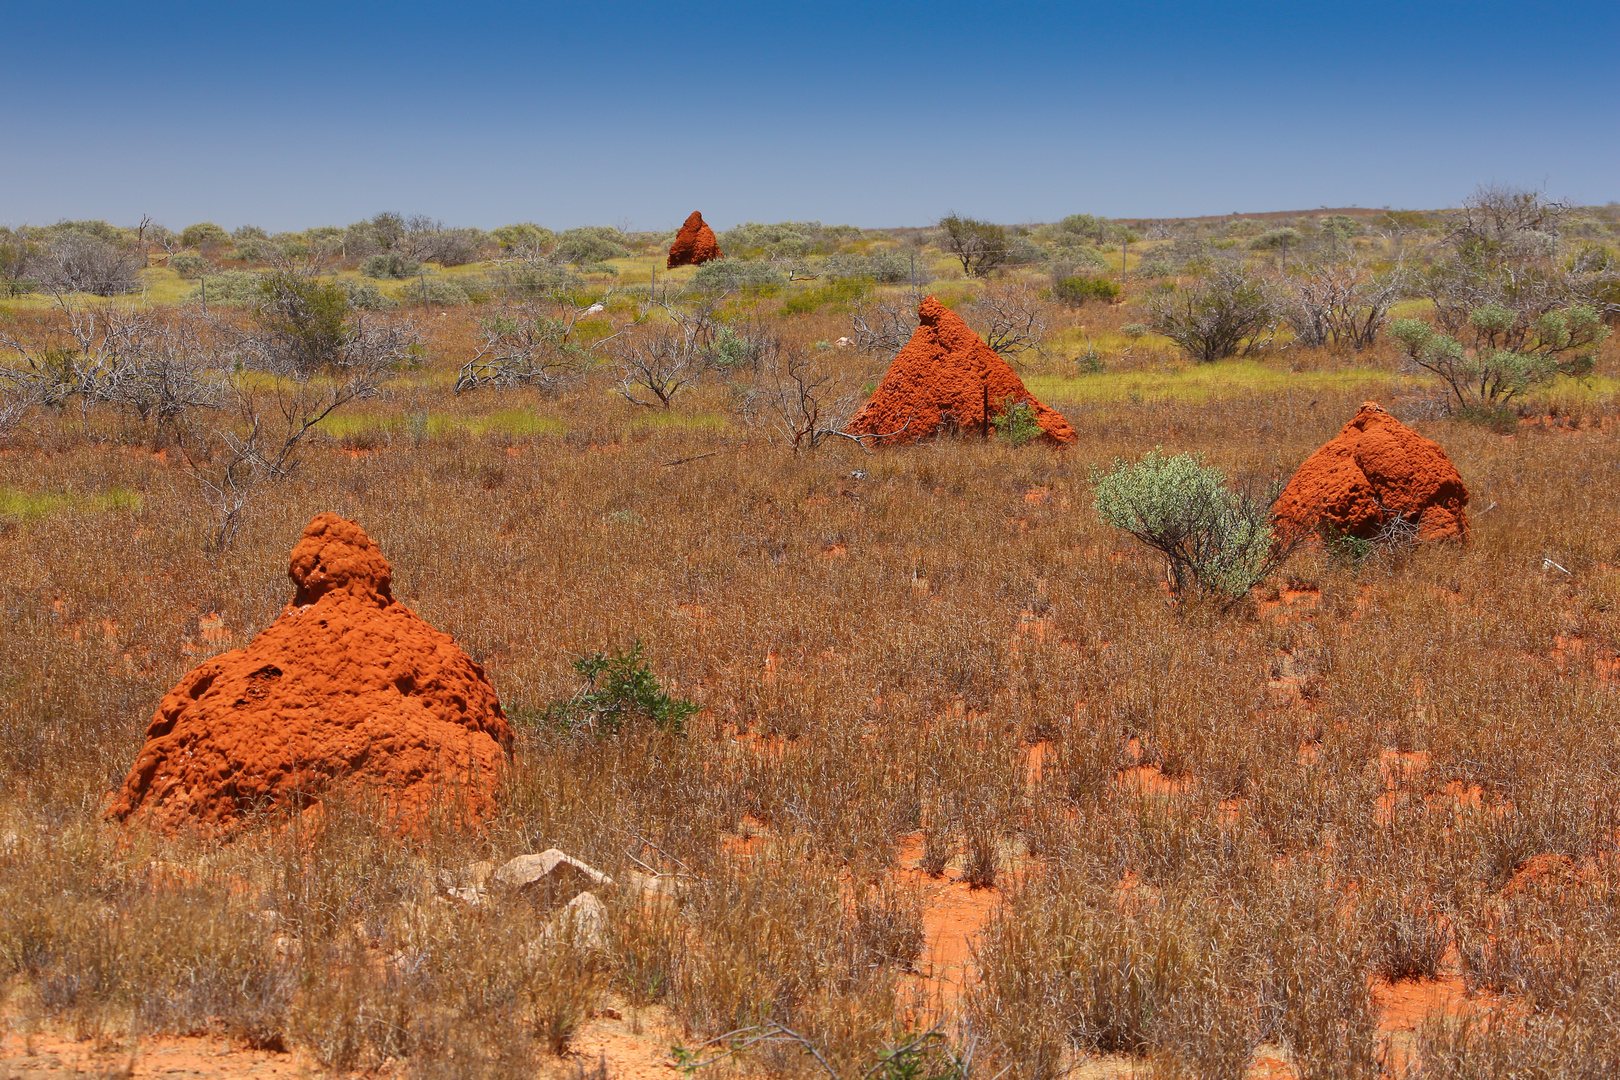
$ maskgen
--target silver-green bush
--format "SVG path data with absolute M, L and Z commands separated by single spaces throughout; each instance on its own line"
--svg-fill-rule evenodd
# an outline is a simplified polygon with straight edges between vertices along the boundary
M 1270 522 L 1270 502 L 1228 485 L 1224 472 L 1188 454 L 1167 457 L 1155 449 L 1134 464 L 1117 458 L 1106 473 L 1093 473 L 1095 507 L 1103 522 L 1128 532 L 1165 557 L 1167 578 L 1176 596 L 1185 597 L 1189 589 L 1227 603 L 1235 602 L 1280 565 L 1288 553 L 1288 546 L 1278 541 Z
M 716 292 L 774 288 L 786 284 L 786 277 L 769 263 L 744 261 L 726 258 L 708 262 L 699 267 L 691 282 L 696 289 Z

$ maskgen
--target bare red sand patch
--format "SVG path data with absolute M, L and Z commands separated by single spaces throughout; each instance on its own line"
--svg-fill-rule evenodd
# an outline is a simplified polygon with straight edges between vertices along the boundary
M 0 1036 L 0 1075 L 23 1080 L 76 1076 L 141 1078 L 150 1077 L 208 1077 L 220 1080 L 265 1080 L 308 1077 L 315 1071 L 314 1064 L 302 1055 L 249 1049 L 218 1038 L 202 1036 L 144 1037 L 134 1040 L 75 1040 L 53 1030 L 25 1034 L 9 1031 Z
M 1612 649 L 1591 643 L 1579 635 L 1558 634 L 1554 640 L 1554 646 L 1548 657 L 1561 672 L 1578 671 L 1589 668 L 1594 678 L 1601 682 L 1609 683 L 1620 679 L 1620 656 Z
M 723 837 L 721 842 L 723 850 L 735 857 L 751 859 L 769 843 L 771 838 L 770 829 L 765 823 L 750 815 L 746 815 L 740 820 L 736 835 Z
M 896 877 L 921 889 L 923 896 L 923 925 L 925 945 L 916 965 L 917 987 L 928 1007 L 944 1010 L 955 1006 L 964 988 L 978 975 L 973 955 L 1001 896 L 998 888 L 971 888 L 958 871 L 947 869 L 941 877 L 931 877 L 920 868 L 923 854 L 923 836 L 917 832 L 901 839 L 898 851 Z
M 1579 871 L 1574 861 L 1567 856 L 1554 852 L 1532 856 L 1517 867 L 1512 877 L 1502 890 L 1502 896 L 1509 897 L 1524 894 L 1537 894 L 1556 893 L 1579 883 Z
M 1051 753 L 1053 744 L 1048 741 L 1041 741 L 1029 745 L 1025 751 L 1026 785 L 1032 789 L 1037 788 L 1043 777 L 1046 757 Z
M 1166 776 L 1158 765 L 1149 763 L 1135 766 L 1121 771 L 1118 775 L 1118 784 L 1124 793 L 1145 796 L 1166 797 L 1183 794 L 1190 790 L 1192 782 L 1189 778 Z
M 1430 1015 L 1441 1012 L 1453 1015 L 1461 1011 L 1468 995 L 1463 978 L 1453 975 L 1433 980 L 1390 982 L 1379 980 L 1372 987 L 1375 1008 L 1380 1011 L 1380 1031 L 1416 1031 Z
M 1403 751 L 1393 748 L 1385 748 L 1380 751 L 1379 764 L 1381 775 L 1387 787 L 1399 786 L 1427 770 L 1431 762 L 1431 755 L 1426 751 Z
M 1307 618 L 1318 611 L 1321 603 L 1321 590 L 1313 586 L 1288 586 L 1281 590 L 1275 599 L 1256 599 L 1255 604 L 1256 614 L 1262 618 L 1269 618 L 1281 625 Z

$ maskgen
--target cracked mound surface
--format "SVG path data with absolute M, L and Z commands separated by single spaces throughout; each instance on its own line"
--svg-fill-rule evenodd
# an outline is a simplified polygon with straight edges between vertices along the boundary
M 1342 430 L 1301 464 L 1274 506 L 1277 534 L 1290 537 L 1313 532 L 1324 524 L 1341 533 L 1371 540 L 1398 515 L 1417 524 L 1419 540 L 1467 540 L 1470 530 L 1466 514 L 1468 491 L 1456 469 L 1438 444 L 1415 433 L 1374 402 L 1366 402 Z
M 1007 398 L 1029 403 L 1047 441 L 1061 444 L 1076 441 L 1077 434 L 1063 416 L 1035 399 L 1005 360 L 987 346 L 959 316 L 930 295 L 918 306 L 919 326 L 895 358 L 869 402 L 845 429 L 853 434 L 881 435 L 874 444 L 903 446 L 954 428 L 968 433 L 989 431 Z
M 710 226 L 704 222 L 700 212 L 693 211 L 678 232 L 670 248 L 666 265 L 670 268 L 687 265 L 699 265 L 708 261 L 721 258 L 722 254 L 716 235 Z
M 147 740 L 106 815 L 115 820 L 145 819 L 167 832 L 189 825 L 226 833 L 254 813 L 305 808 L 334 795 L 373 803 L 404 832 L 422 832 L 432 820 L 475 827 L 495 813 L 495 794 L 511 749 L 512 733 L 483 670 L 452 639 L 391 598 L 391 565 L 360 525 L 326 512 L 313 519 L 293 551 L 288 572 L 297 590 L 292 604 L 246 647 L 218 655 L 191 670 L 161 702 L 146 732 Z

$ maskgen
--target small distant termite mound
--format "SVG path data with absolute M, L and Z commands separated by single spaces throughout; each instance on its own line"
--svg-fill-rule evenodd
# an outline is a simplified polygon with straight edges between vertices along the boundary
M 868 403 L 844 429 L 848 434 L 871 437 L 874 444 L 903 445 L 952 431 L 990 435 L 998 415 L 1005 416 L 1014 405 L 1027 408 L 1043 441 L 1055 444 L 1073 443 L 1078 435 L 1063 416 L 1034 398 L 1008 363 L 994 351 L 955 313 L 931 295 L 918 306 L 919 325 L 908 342 L 898 353 Z
M 723 257 L 716 235 L 710 226 L 703 219 L 700 211 L 693 211 L 678 232 L 669 250 L 666 266 L 670 268 L 688 265 L 698 265 Z

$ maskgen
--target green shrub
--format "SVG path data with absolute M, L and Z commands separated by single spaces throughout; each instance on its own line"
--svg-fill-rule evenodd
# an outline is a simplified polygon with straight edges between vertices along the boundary
M 600 264 L 610 259 L 625 257 L 630 254 L 624 234 L 614 228 L 606 226 L 588 226 L 568 230 L 560 235 L 553 254 L 556 259 L 576 264 Z
M 1105 475 L 1093 470 L 1095 508 L 1103 522 L 1126 531 L 1165 557 L 1167 577 L 1175 595 L 1185 597 L 1189 589 L 1228 603 L 1237 601 L 1281 564 L 1289 549 L 1275 537 L 1270 520 L 1270 498 L 1263 501 L 1228 486 L 1223 472 L 1186 453 L 1167 458 L 1155 449 L 1134 464 L 1117 458 Z
M 1014 256 L 1014 240 L 1004 227 L 989 222 L 965 217 L 952 213 L 941 219 L 938 224 L 942 232 L 941 245 L 961 263 L 964 273 L 972 277 L 984 277 L 996 268 L 1012 260 Z
M 698 268 L 692 280 L 694 286 L 699 289 L 714 292 L 756 290 L 761 291 L 779 288 L 786 284 L 786 276 L 767 263 L 743 261 L 727 258 L 706 262 Z
M 762 256 L 769 258 L 780 256 L 801 256 L 810 253 L 814 245 L 809 236 L 818 233 L 821 227 L 819 222 L 784 222 L 772 224 L 749 222 L 720 234 L 717 238 L 722 250 L 736 256 Z
M 1069 234 L 1060 234 L 1057 239 L 1072 241 L 1068 245 L 1054 244 L 1051 259 L 1051 270 L 1054 281 L 1086 272 L 1106 272 L 1109 268 L 1108 262 L 1101 252 L 1089 246 L 1075 242 L 1076 238 Z
M 782 315 L 809 314 L 828 304 L 847 305 L 864 299 L 867 292 L 864 282 L 854 279 L 834 280 L 823 287 L 809 289 L 785 302 L 781 310 Z
M 1088 340 L 1086 348 L 1075 360 L 1076 372 L 1082 374 L 1100 374 L 1106 370 L 1106 365 L 1095 345 Z
M 238 241 L 231 251 L 226 254 L 225 258 L 235 261 L 261 263 L 268 262 L 275 258 L 280 250 L 278 246 L 267 239 L 249 237 Z
M 171 257 L 167 265 L 183 278 L 193 280 L 203 277 L 210 267 L 209 263 L 205 258 L 198 254 L 190 252 L 182 252 Z
M 757 368 L 761 359 L 773 343 L 770 339 L 757 333 L 739 332 L 729 326 L 723 326 L 717 334 L 704 358 L 706 365 L 721 371 L 732 372 Z
M 342 359 L 344 348 L 354 337 L 354 329 L 348 320 L 351 308 L 347 293 L 339 284 L 279 270 L 262 278 L 253 305 L 253 318 L 259 329 L 272 341 L 280 363 L 299 374 L 308 374 L 334 366 Z
M 207 303 L 244 303 L 259 296 L 263 275 L 255 271 L 243 270 L 232 270 L 204 275 L 199 279 L 199 285 L 187 295 L 187 301 L 199 301 L 205 299 Z
M 1565 261 L 1565 269 L 1572 274 L 1613 274 L 1620 271 L 1620 256 L 1611 248 L 1604 244 L 1587 241 L 1580 244 L 1577 248 Z
M 1351 566 L 1358 566 L 1374 553 L 1376 546 L 1373 540 L 1359 537 L 1349 533 L 1338 530 L 1324 520 L 1319 531 L 1324 548 L 1330 556 L 1340 563 Z
M 1118 284 L 1105 278 L 1076 275 L 1059 279 L 1052 287 L 1052 299 L 1077 307 L 1089 301 L 1116 302 L 1120 296 L 1121 290 Z
M 344 289 L 351 307 L 359 310 L 376 311 L 388 310 L 399 306 L 399 302 L 387 296 L 374 283 L 342 280 L 337 283 Z
M 369 257 L 362 262 L 361 271 L 363 276 L 375 279 L 403 279 L 416 276 L 420 273 L 422 264 L 405 253 L 395 250 L 390 250 Z
M 571 265 L 547 259 L 524 259 L 502 262 L 490 275 L 491 289 L 508 297 L 521 298 L 564 296 L 575 293 L 584 288 L 587 283 Z
M 1156 253 L 1152 253 L 1140 259 L 1130 271 L 1132 276 L 1139 279 L 1160 278 L 1176 274 L 1180 271 L 1182 265 L 1175 261 L 1161 256 Z
M 1335 214 L 1323 218 L 1317 223 L 1320 229 L 1336 247 L 1338 241 L 1361 235 L 1364 231 L 1362 224 L 1354 218 L 1344 214 Z
M 723 251 L 735 257 L 747 256 L 768 258 L 831 254 L 839 250 L 841 245 L 862 239 L 862 229 L 847 225 L 824 226 L 819 221 L 789 222 L 769 224 L 749 222 L 722 233 L 717 238 Z
M 1561 375 L 1576 377 L 1589 373 L 1595 365 L 1596 350 L 1612 333 L 1592 307 L 1578 305 L 1533 316 L 1493 302 L 1471 309 L 1460 340 L 1419 319 L 1395 320 L 1389 333 L 1404 346 L 1411 366 L 1437 377 L 1447 387 L 1447 399 L 1454 412 L 1490 418 L 1504 412 L 1510 400 Z
M 1285 249 L 1298 246 L 1301 236 L 1298 230 L 1288 227 L 1266 230 L 1250 240 L 1249 247 L 1254 250 L 1270 250 Z
M 498 227 L 489 234 L 503 253 L 535 257 L 547 250 L 556 242 L 556 235 L 550 230 L 532 223 L 516 223 Z
M 998 436 L 1015 448 L 1023 446 L 1040 437 L 1044 432 L 1037 420 L 1034 409 L 1028 400 L 1016 400 L 1010 395 L 1001 403 L 999 411 L 991 419 Z
M 1105 243 L 1108 237 L 1110 224 L 1107 218 L 1086 214 L 1074 214 L 1065 217 L 1056 225 L 1054 242 L 1061 245 L 1066 238 L 1071 243 Z
M 1234 263 L 1217 267 L 1205 281 L 1189 289 L 1168 289 L 1149 300 L 1151 328 L 1175 342 L 1195 362 L 1210 362 L 1246 351 L 1253 341 L 1276 317 L 1275 302 L 1263 281 L 1247 268 Z
M 822 274 L 833 281 L 853 280 L 869 280 L 873 282 L 890 284 L 911 281 L 913 272 L 913 259 L 896 252 L 884 252 L 872 255 L 835 256 L 824 261 L 820 266 Z M 917 267 L 918 273 L 923 273 L 923 268 Z
M 478 277 L 445 277 L 429 274 L 405 285 L 400 294 L 400 301 L 407 303 L 423 303 L 447 305 L 458 305 L 471 302 L 482 303 L 492 298 L 496 290 L 489 280 Z
M 203 222 L 188 226 L 180 233 L 180 241 L 183 246 L 198 248 L 209 245 L 222 245 L 229 242 L 231 238 L 230 233 L 222 227 L 212 222 Z
M 565 700 L 552 703 L 543 713 L 544 722 L 568 730 L 589 730 L 598 734 L 619 734 L 627 724 L 649 723 L 659 731 L 677 735 L 684 734 L 686 720 L 700 710 L 698 705 L 666 694 L 650 670 L 644 657 L 642 643 L 638 640 L 629 650 L 616 649 L 611 656 L 598 652 L 576 659 L 572 666 L 586 684 L 580 692 Z

